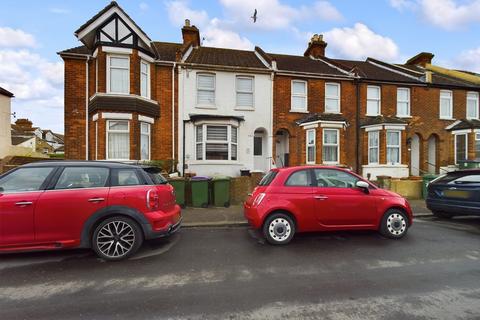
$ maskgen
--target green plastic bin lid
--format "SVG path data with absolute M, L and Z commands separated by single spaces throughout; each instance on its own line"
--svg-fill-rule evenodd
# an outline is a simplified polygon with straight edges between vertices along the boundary
M 228 182 L 231 178 L 232 177 L 221 175 L 216 175 L 218 176 L 214 176 L 212 180 L 217 181 L 228 180 Z

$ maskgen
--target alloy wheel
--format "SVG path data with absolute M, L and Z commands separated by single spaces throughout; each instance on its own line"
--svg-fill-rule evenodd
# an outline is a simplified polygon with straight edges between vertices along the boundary
M 109 258 L 118 258 L 124 256 L 130 252 L 135 243 L 135 232 L 132 226 L 128 223 L 124 221 L 120 221 L 112 221 L 104 225 L 99 231 L 96 238 L 98 249 L 104 255 Z

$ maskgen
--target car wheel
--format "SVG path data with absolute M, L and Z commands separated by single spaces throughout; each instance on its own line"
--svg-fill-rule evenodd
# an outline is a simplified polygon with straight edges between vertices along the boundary
M 295 225 L 292 219 L 288 215 L 281 213 L 276 213 L 267 218 L 264 224 L 263 228 L 263 232 L 265 237 L 270 244 L 281 245 L 289 243 L 293 237 L 295 233 Z
M 94 231 L 92 239 L 92 247 L 96 254 L 101 258 L 110 261 L 116 261 L 125 259 L 133 255 L 141 246 L 143 242 L 143 234 L 140 228 L 136 222 L 129 218 L 118 216 L 109 218 L 101 222 Z
M 453 215 L 445 212 L 439 211 L 432 211 L 432 214 L 436 217 L 440 218 L 449 219 L 453 217 Z
M 407 232 L 408 228 L 408 219 L 406 215 L 401 211 L 397 209 L 390 209 L 383 216 L 381 225 L 380 229 L 380 233 L 387 238 L 396 239 L 402 238 Z

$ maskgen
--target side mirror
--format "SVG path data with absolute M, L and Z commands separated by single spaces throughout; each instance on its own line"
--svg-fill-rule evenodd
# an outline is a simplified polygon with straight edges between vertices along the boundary
M 357 180 L 356 187 L 357 187 L 361 189 L 366 193 L 369 193 L 369 184 L 367 182 L 360 180 L 358 182 Z

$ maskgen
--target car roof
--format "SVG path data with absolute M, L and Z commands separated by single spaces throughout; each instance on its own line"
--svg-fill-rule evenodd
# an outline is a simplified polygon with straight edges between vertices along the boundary
M 293 171 L 301 169 L 329 169 L 344 170 L 348 171 L 349 169 L 345 167 L 334 166 L 330 165 L 303 165 L 301 166 L 295 166 L 279 168 L 274 169 L 272 170 L 283 171 Z
M 143 168 L 147 168 L 151 166 L 145 165 L 124 163 L 111 161 L 72 161 L 54 160 L 51 161 L 41 161 L 29 163 L 21 166 L 24 167 L 40 167 L 59 166 L 63 167 L 72 166 L 80 166 L 97 167 L 120 168 L 136 168 L 140 167 Z
M 480 169 L 467 169 L 463 170 L 459 170 L 448 172 L 446 173 L 449 174 L 456 174 L 460 175 L 465 174 L 480 174 Z

